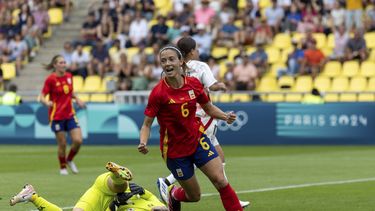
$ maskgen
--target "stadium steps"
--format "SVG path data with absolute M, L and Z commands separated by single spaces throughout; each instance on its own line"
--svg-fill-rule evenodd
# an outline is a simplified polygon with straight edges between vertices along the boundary
M 53 34 L 51 38 L 46 39 L 44 45 L 40 49 L 33 61 L 25 65 L 23 69 L 20 72 L 20 76 L 12 79 L 12 83 L 17 84 L 19 92 L 23 98 L 24 101 L 35 101 L 38 94 L 42 88 L 46 76 L 50 73 L 43 68 L 43 64 L 48 64 L 54 55 L 60 54 L 63 48 L 63 44 L 67 41 L 71 41 L 79 38 L 80 32 L 81 27 L 89 10 L 89 6 L 92 4 L 92 0 L 75 0 L 73 10 L 72 10 L 69 22 L 66 22 L 61 25 L 53 26 L 52 27 Z

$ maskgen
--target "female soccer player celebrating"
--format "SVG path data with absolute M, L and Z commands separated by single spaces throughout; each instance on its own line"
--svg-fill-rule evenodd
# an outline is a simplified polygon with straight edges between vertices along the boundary
M 180 202 L 195 202 L 199 201 L 201 196 L 200 189 L 197 179 L 194 173 L 194 164 L 208 177 L 220 194 L 223 205 L 226 210 L 234 211 L 242 209 L 237 196 L 223 174 L 223 168 L 217 152 L 204 132 L 204 127 L 199 119 L 196 118 L 195 114 L 198 102 L 206 113 L 215 118 L 223 120 L 230 124 L 237 118 L 234 113 L 225 113 L 211 103 L 208 98 L 201 83 L 195 78 L 182 76 L 182 69 L 184 62 L 181 52 L 175 47 L 171 46 L 167 46 L 160 50 L 159 55 L 161 65 L 165 73 L 165 77 L 157 84 L 150 94 L 148 104 L 145 110 L 145 117 L 140 134 L 140 143 L 138 147 L 139 152 L 144 154 L 148 153 L 147 143 L 150 133 L 151 125 L 156 116 L 160 127 L 160 147 L 163 157 L 166 162 L 168 168 L 180 184 L 179 188 L 173 185 L 170 188 L 168 201 L 169 209 L 173 211 L 180 210 L 181 206 Z
M 82 143 L 82 134 L 75 113 L 72 102 L 74 98 L 79 107 L 84 108 L 86 104 L 78 98 L 73 92 L 73 84 L 72 75 L 66 72 L 66 63 L 63 57 L 59 55 L 55 55 L 52 59 L 50 63 L 44 67 L 48 70 L 54 70 L 46 79 L 40 97 L 40 102 L 49 108 L 49 119 L 52 131 L 54 132 L 58 145 L 58 157 L 60 164 L 60 175 L 67 175 L 68 173 L 65 165 L 68 164 L 73 173 L 78 173 L 78 169 L 73 161 L 73 159 L 78 152 Z M 66 132 L 69 132 L 72 142 L 70 152 L 66 158 Z M 46 98 L 48 94 L 49 99 Z

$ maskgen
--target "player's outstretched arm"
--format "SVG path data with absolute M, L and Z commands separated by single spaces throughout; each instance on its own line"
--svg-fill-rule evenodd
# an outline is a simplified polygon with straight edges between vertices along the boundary
M 73 93 L 72 98 L 75 99 L 75 100 L 77 104 L 80 108 L 86 108 L 86 105 L 84 101 L 83 101 L 79 98 L 78 97 L 78 96 Z
M 140 143 L 138 146 L 138 151 L 144 154 L 146 154 L 148 153 L 147 142 L 148 144 L 149 135 L 150 137 L 151 126 L 154 120 L 154 117 L 150 117 L 146 116 L 145 117 L 140 133 Z
M 42 94 L 41 93 L 38 97 L 38 102 L 39 102 L 41 103 L 47 107 L 52 107 L 53 103 L 52 101 L 47 100 L 47 99 L 46 95 Z
M 208 90 L 213 91 L 225 91 L 223 92 L 227 91 L 227 89 L 226 85 L 222 82 L 216 82 L 208 88 L 210 89 Z
M 236 115 L 232 112 L 225 113 L 220 109 L 214 105 L 210 102 L 207 103 L 201 106 L 208 115 L 216 119 L 224 120 L 225 121 L 229 124 L 233 123 L 235 121 L 236 117 Z

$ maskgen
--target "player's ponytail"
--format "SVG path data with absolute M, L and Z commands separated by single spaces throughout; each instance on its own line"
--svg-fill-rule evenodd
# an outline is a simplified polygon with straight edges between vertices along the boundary
M 43 64 L 44 68 L 47 70 L 54 70 L 54 66 L 56 63 L 58 58 L 63 57 L 60 55 L 55 55 L 51 60 L 49 64 Z

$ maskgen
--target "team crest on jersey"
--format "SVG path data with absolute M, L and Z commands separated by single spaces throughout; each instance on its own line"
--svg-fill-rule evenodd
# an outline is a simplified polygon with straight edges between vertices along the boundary
M 69 84 L 71 84 L 72 83 L 71 78 L 67 78 L 68 85 Z
M 182 169 L 178 168 L 180 169 L 176 169 L 176 174 L 177 172 L 178 177 L 183 177 L 184 175 L 182 171 Z
M 176 102 L 172 99 L 170 99 L 168 103 L 169 104 L 174 104 Z
M 190 99 L 195 99 L 196 98 L 195 94 L 193 90 L 189 90 L 188 92 Z

